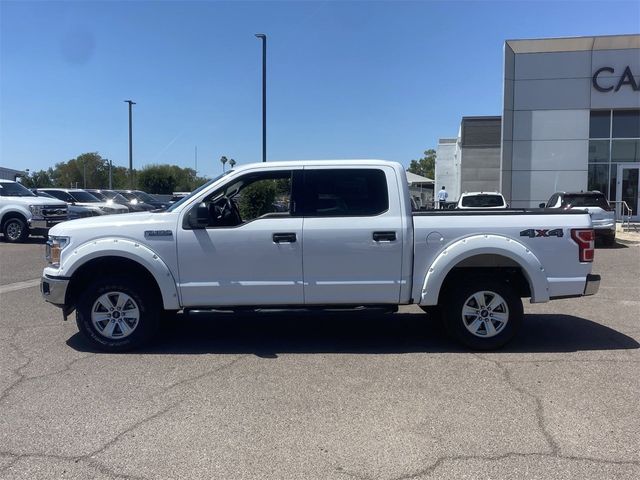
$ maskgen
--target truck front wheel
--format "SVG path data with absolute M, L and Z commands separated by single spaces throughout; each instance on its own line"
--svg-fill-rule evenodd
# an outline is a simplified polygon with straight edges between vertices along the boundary
M 14 217 L 6 220 L 3 225 L 2 228 L 5 240 L 10 243 L 19 243 L 24 242 L 27 238 L 29 234 L 28 227 L 26 223 L 22 218 L 18 217 Z
M 444 307 L 445 313 L 445 325 L 448 333 L 465 345 L 473 349 L 482 350 L 490 350 L 500 348 L 510 341 L 516 334 L 522 322 L 523 316 L 523 308 L 521 299 L 508 284 L 488 279 L 474 279 L 464 285 L 456 286 L 447 299 Z
M 159 321 L 160 311 L 159 305 L 150 291 L 138 282 L 133 281 L 126 277 L 112 276 L 92 282 L 82 293 L 77 304 L 76 319 L 79 330 L 91 343 L 95 347 L 101 350 L 113 352 L 125 351 L 140 347 L 149 341 L 156 332 Z

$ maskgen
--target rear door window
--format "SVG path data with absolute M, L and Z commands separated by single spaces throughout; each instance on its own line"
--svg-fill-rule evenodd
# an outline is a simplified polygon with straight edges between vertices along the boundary
M 323 217 L 364 216 L 376 216 L 388 210 L 389 202 L 387 183 L 384 171 L 377 169 L 304 169 L 304 186 L 302 194 L 302 205 L 301 212 L 304 216 Z

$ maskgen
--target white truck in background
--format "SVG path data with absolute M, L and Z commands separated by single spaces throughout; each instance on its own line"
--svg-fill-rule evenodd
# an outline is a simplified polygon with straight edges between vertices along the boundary
M 594 250 L 594 233 L 589 215 L 584 212 L 512 209 L 412 212 L 405 171 L 399 163 L 374 160 L 346 160 L 342 161 L 298 161 L 251 164 L 234 169 L 202 186 L 164 211 L 100 217 L 70 221 L 51 229 L 41 288 L 44 299 L 62 308 L 65 317 L 75 310 L 78 328 L 95 346 L 111 352 L 132 349 L 151 339 L 163 313 L 194 309 L 299 308 L 376 306 L 394 310 L 399 305 L 416 304 L 431 313 L 440 312 L 449 334 L 474 349 L 497 349 L 513 338 L 523 319 L 522 297 L 536 303 L 567 297 L 597 293 L 600 277 L 591 273 Z
M 39 197 L 22 185 L 14 181 L 0 179 L 0 230 L 3 234 L 5 241 L 9 243 L 25 242 L 30 234 L 46 236 L 49 229 L 68 218 L 67 204 L 58 200 Z

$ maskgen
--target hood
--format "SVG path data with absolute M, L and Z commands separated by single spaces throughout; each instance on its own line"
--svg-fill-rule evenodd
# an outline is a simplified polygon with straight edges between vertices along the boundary
M 67 204 L 60 200 L 46 197 L 32 196 L 2 196 L 3 201 L 10 203 L 18 204 L 23 205 L 49 205 L 58 207 L 67 206 Z
M 168 229 L 173 231 L 178 214 L 174 212 L 162 212 L 156 213 L 140 212 L 123 215 L 105 215 L 72 220 L 58 224 L 49 231 L 50 235 L 72 237 L 72 242 L 76 244 L 75 237 L 82 242 L 94 238 L 100 238 L 114 236 L 138 239 L 144 238 L 144 231 L 149 230 L 159 230 Z

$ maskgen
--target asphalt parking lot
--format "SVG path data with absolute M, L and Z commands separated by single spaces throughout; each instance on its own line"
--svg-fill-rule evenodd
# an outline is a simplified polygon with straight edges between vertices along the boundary
M 504 351 L 480 354 L 465 351 L 452 342 L 415 307 L 402 308 L 398 314 L 360 313 L 328 313 L 192 314 L 167 327 L 156 345 L 142 352 L 114 355 L 93 352 L 78 334 L 74 320 L 63 322 L 60 311 L 40 299 L 37 283 L 43 264 L 43 244 L 37 241 L 24 245 L 0 244 L 0 479 L 218 478 L 223 479 L 357 479 L 640 478 L 640 246 L 597 249 L 594 272 L 602 274 L 601 292 L 592 298 L 560 300 L 540 305 L 525 304 L 526 320 L 518 338 Z

